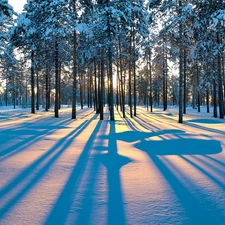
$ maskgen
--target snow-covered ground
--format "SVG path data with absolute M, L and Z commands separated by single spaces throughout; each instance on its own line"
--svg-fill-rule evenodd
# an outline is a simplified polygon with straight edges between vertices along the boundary
M 108 110 L 105 111 L 105 120 L 101 122 L 92 109 L 77 110 L 78 115 L 76 121 L 71 120 L 71 108 L 63 108 L 60 112 L 60 118 L 55 118 L 52 111 L 46 113 L 41 111 L 34 115 L 29 113 L 29 109 L 14 109 L 0 107 L 0 225 L 34 225 L 44 224 L 61 225 L 65 224 L 88 225 L 110 225 L 129 224 L 133 225 L 150 224 L 179 224 L 214 225 L 225 224 L 225 120 L 213 118 L 211 114 L 205 113 L 205 107 L 200 114 L 189 108 L 182 124 L 177 123 L 177 108 L 171 108 L 165 112 L 160 109 L 154 109 L 153 113 L 147 112 L 145 108 L 138 107 L 138 117 L 122 119 L 119 114 L 115 112 L 116 122 L 110 121 Z

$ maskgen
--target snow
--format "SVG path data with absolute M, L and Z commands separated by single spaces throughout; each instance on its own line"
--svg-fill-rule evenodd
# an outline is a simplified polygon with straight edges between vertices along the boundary
M 60 111 L 60 118 L 54 118 L 53 111 L 47 112 L 39 111 L 35 114 L 30 114 L 30 109 L 0 107 L 0 225 L 71 224 L 97 224 L 185 224 L 225 224 L 225 124 L 224 120 L 213 118 L 211 113 L 206 113 L 206 108 L 201 108 L 202 112 L 198 113 L 195 109 L 188 108 L 182 124 L 177 123 L 177 107 L 171 108 L 164 113 L 159 107 L 152 114 L 142 107 L 138 107 L 138 115 L 135 119 L 128 118 L 122 119 L 119 112 L 115 112 L 116 121 L 109 121 L 109 112 L 105 109 L 105 120 L 101 121 L 92 109 L 86 108 L 77 110 L 77 120 L 71 120 L 71 108 L 64 107 Z

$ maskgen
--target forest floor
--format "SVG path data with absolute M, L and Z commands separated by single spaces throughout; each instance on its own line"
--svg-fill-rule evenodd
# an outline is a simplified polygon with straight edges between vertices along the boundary
M 109 112 L 105 109 L 105 120 L 101 121 L 92 109 L 87 108 L 77 110 L 77 120 L 71 120 L 71 108 L 61 108 L 59 118 L 54 118 L 54 112 L 40 112 L 31 115 L 28 109 L 15 109 L 0 107 L 0 225 L 37 225 L 42 224 L 65 225 L 112 225 L 173 224 L 220 225 L 225 224 L 225 120 L 212 118 L 212 113 L 207 114 L 204 107 L 201 113 L 197 113 L 195 109 L 188 108 L 183 124 L 179 124 L 177 116 L 178 108 L 171 108 L 164 113 L 159 107 L 153 113 L 147 112 L 145 108 L 138 106 L 137 117 L 123 119 L 115 109 L 115 121 L 109 121 Z

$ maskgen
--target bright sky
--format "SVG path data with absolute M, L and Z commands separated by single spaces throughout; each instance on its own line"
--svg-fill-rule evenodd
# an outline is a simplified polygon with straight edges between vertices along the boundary
M 24 4 L 26 4 L 27 0 L 8 0 L 8 3 L 13 7 L 15 12 L 19 13 L 22 12 Z

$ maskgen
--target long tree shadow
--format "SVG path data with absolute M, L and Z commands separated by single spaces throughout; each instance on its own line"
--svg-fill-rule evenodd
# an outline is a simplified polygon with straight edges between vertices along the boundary
M 128 131 L 117 134 L 117 139 L 127 142 L 133 142 L 134 147 L 138 149 L 147 153 L 163 176 L 167 181 L 171 187 L 178 198 L 187 215 L 190 220 L 188 223 L 193 224 L 221 224 L 221 221 L 224 221 L 225 216 L 223 211 L 217 207 L 215 207 L 215 202 L 214 202 L 203 195 L 199 195 L 202 197 L 197 197 L 193 195 L 172 171 L 161 159 L 159 156 L 172 155 L 178 155 L 182 157 L 184 155 L 203 155 L 216 154 L 220 153 L 222 149 L 219 141 L 211 140 L 205 140 L 197 139 L 193 138 L 193 134 L 190 138 L 182 138 L 183 134 L 183 131 L 175 130 L 163 130 L 159 132 L 150 132 Z M 173 134 L 177 138 L 173 140 L 163 139 L 162 135 L 167 133 Z M 225 192 L 224 184 L 215 181 L 212 176 L 204 172 L 205 175 L 209 177 L 212 181 L 217 183 Z M 150 140 L 148 139 L 154 136 L 160 136 L 161 134 L 162 140 Z
M 101 166 L 101 161 L 99 156 L 104 148 L 105 151 L 106 149 L 105 144 L 105 140 L 101 138 L 97 138 L 94 144 L 93 148 L 94 152 L 92 153 L 92 157 L 90 158 L 85 179 L 85 185 L 83 189 L 82 198 L 79 202 L 79 210 L 77 210 L 77 215 L 74 221 L 72 222 L 75 224 L 102 224 L 102 222 L 98 222 L 98 221 L 102 221 L 102 218 L 96 218 L 96 215 L 95 217 L 95 221 L 91 221 L 91 215 L 96 212 L 92 211 L 94 203 L 95 204 L 102 205 L 104 208 L 104 204 L 99 203 L 97 199 L 95 198 L 100 194 L 101 196 L 105 196 L 104 195 L 105 188 L 98 184 L 104 183 L 104 180 L 102 180 L 104 175 L 104 170 L 102 173 Z M 101 121 L 101 126 L 98 132 L 98 135 L 96 132 L 96 136 L 101 134 L 101 136 L 106 134 L 108 129 L 108 123 L 107 118 L 109 117 L 109 113 L 104 113 L 104 117 L 106 120 Z M 103 193 L 100 192 L 102 189 Z M 104 197 L 100 197 L 103 198 L 104 200 Z
M 124 207 L 123 194 L 120 175 L 120 171 L 121 167 L 127 164 L 132 161 L 130 159 L 121 155 L 117 154 L 118 149 L 116 139 L 115 121 L 110 121 L 110 132 L 108 137 L 102 137 L 105 138 L 109 138 L 108 149 L 108 153 L 106 154 L 101 155 L 101 161 L 106 168 L 107 170 L 108 192 L 108 220 L 107 224 L 110 225 L 114 225 L 116 224 L 121 225 L 126 224 L 126 219 Z
M 138 115 L 134 118 L 137 122 L 139 122 L 141 126 L 142 126 L 146 129 L 150 130 L 154 129 L 159 130 L 159 127 L 158 127 L 153 124 L 148 121 L 150 120 L 143 119 L 143 114 L 142 116 Z
M 0 199 L 3 199 L 7 195 L 11 193 L 11 191 L 14 191 L 15 187 L 19 187 L 24 182 L 22 181 L 27 181 L 27 180 L 32 173 L 36 170 L 37 171 L 33 177 L 19 190 L 17 191 L 18 193 L 11 199 L 6 203 L 2 209 L 0 209 L 0 217 L 3 217 L 22 197 L 26 195 L 31 188 L 35 186 L 40 179 L 46 174 L 51 167 L 57 160 L 63 152 L 65 152 L 67 149 L 78 135 L 82 133 L 85 128 L 89 125 L 92 120 L 88 121 L 84 121 L 81 125 L 76 128 L 70 133 L 58 141 L 53 147 L 40 157 L 34 162 L 26 168 L 19 174 L 13 180 L 0 190 Z M 97 115 L 92 118 L 93 119 L 97 117 Z
M 0 162 L 22 151 L 27 150 L 25 149 L 43 138 L 47 135 L 49 135 L 53 133 L 59 129 L 67 129 L 65 122 L 68 121 L 66 122 L 72 123 L 71 118 L 70 121 L 64 120 L 60 121 L 56 125 L 48 124 L 47 120 L 41 121 L 41 125 L 36 125 L 33 123 L 27 123 L 22 125 L 22 126 L 18 125 L 8 129 L 4 129 L 4 132 L 0 134 L 0 138 L 6 142 L 12 142 L 16 137 L 17 139 L 21 137 L 21 141 L 17 143 L 12 145 L 12 146 L 1 149 L 0 150 Z M 56 120 L 54 123 L 55 124 Z
M 45 224 L 65 224 L 68 215 L 72 205 L 75 200 L 79 184 L 81 180 L 87 164 L 89 154 L 92 148 L 95 138 L 96 135 L 101 126 L 102 122 L 103 121 L 98 121 L 98 122 L 94 130 L 88 140 L 76 164 L 74 167 L 72 172 L 68 180 L 57 201 L 54 205 L 54 207 L 46 220 Z
M 214 176 L 202 168 L 191 160 L 187 158 L 188 157 L 181 155 L 183 156 L 179 156 L 186 161 L 191 165 L 198 170 L 207 177 L 211 180 L 213 181 L 213 183 L 217 184 L 219 186 L 224 190 L 225 190 L 225 183 L 224 183 L 219 180 Z M 202 162 L 203 164 L 203 162 L 199 157 L 198 161 Z M 221 174 L 222 173 L 221 171 L 217 171 L 217 173 Z M 209 168 L 213 166 L 211 165 L 207 165 Z M 205 161 L 204 164 L 207 164 Z
M 74 121 L 70 119 L 72 118 L 60 118 L 60 120 L 57 118 L 52 118 L 51 120 L 48 118 L 43 118 L 39 121 L 26 122 L 23 124 L 19 124 L 15 126 L 5 129 L 4 128 L 4 132 L 0 132 L 0 139 L 4 140 L 4 141 L 9 143 L 13 141 L 15 139 L 13 138 L 21 139 L 16 143 L 8 147 L 4 147 L 0 148 L 0 162 L 8 158 L 13 156 L 22 151 L 24 151 L 30 146 L 34 143 L 35 143 L 43 139 L 47 135 L 49 135 L 60 129 L 69 129 L 68 125 Z M 96 115 L 91 112 L 92 113 L 85 114 L 85 116 L 81 119 L 83 119 L 88 116 L 91 116 L 91 114 Z M 87 111 L 88 110 L 84 110 L 84 112 L 80 111 L 78 111 L 78 115 L 83 113 Z M 54 125 L 51 124 L 54 123 Z
M 191 127 L 197 128 L 202 130 L 211 132 L 220 134 L 225 135 L 225 131 L 222 131 L 217 129 L 205 127 L 191 122 L 186 121 L 183 123 Z

